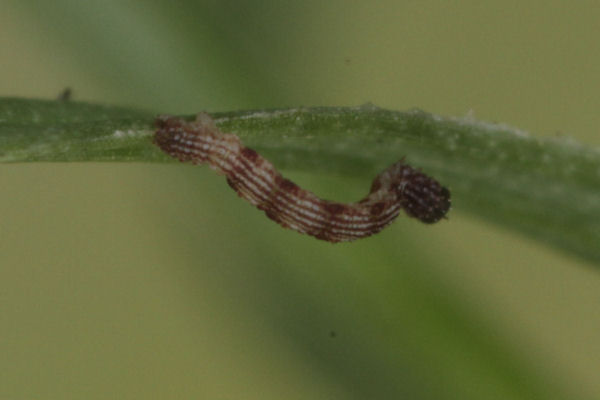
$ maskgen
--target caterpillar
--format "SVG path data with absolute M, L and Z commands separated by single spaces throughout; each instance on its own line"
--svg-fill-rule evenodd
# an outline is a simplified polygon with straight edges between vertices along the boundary
M 428 224 L 436 222 L 445 217 L 451 205 L 450 192 L 435 180 L 401 160 L 391 165 L 376 176 L 366 197 L 355 203 L 341 203 L 322 199 L 285 178 L 275 169 L 273 165 L 254 150 L 244 146 L 238 136 L 220 131 L 207 113 L 198 113 L 194 122 L 171 116 L 160 116 L 155 120 L 156 130 L 153 142 L 165 152 L 181 161 L 196 164 L 207 164 L 219 173 L 225 175 L 228 184 L 243 198 L 264 212 L 266 216 L 284 227 L 333 243 L 351 241 L 373 235 L 389 225 L 403 209 L 407 215 Z

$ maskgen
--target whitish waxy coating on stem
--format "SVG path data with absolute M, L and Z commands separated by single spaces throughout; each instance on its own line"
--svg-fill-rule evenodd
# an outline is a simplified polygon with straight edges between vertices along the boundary
M 243 198 L 265 212 L 268 217 L 285 227 L 331 242 L 351 241 L 375 234 L 391 223 L 403 209 L 410 216 L 427 223 L 434 223 L 444 217 L 450 207 L 450 192 L 433 179 L 400 160 L 383 171 L 374 179 L 369 194 L 358 203 L 339 203 L 321 199 L 311 192 L 303 189 L 281 175 L 272 164 L 253 150 L 244 146 L 236 135 L 221 133 L 208 114 L 199 113 L 195 121 L 187 121 L 178 117 L 162 116 L 157 118 L 154 141 L 162 150 L 181 161 L 188 161 L 195 164 L 208 163 L 211 168 L 226 176 L 228 184 Z

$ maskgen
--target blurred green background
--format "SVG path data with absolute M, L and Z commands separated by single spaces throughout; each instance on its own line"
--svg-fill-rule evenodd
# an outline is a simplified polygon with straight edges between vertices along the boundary
M 0 166 L 0 390 L 0 399 L 163 398 L 249 399 L 547 399 L 600 398 L 600 270 L 515 233 L 473 219 L 456 203 L 448 221 L 429 227 L 403 217 L 379 235 L 351 244 L 330 245 L 279 227 L 233 194 L 223 179 L 208 169 L 179 165 L 42 163 Z M 3 0 L 0 16 L 0 95 L 54 98 L 68 85 L 77 99 L 178 114 L 268 107 L 375 104 L 392 109 L 418 108 L 444 115 L 474 114 L 476 118 L 509 123 L 540 136 L 564 135 L 599 146 L 600 104 L 600 9 L 595 1 L 301 1 L 57 1 Z M 350 201 L 362 197 L 370 182 L 337 176 L 319 176 L 284 170 L 286 175 L 325 197 Z

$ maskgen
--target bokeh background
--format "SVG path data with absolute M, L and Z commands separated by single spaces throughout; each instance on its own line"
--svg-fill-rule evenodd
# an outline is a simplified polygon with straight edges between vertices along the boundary
M 233 194 L 223 179 L 206 168 L 171 165 L 89 163 L 49 164 L 1 165 L 0 170 L 0 399 L 204 398 L 213 399 L 546 399 L 600 398 L 600 272 L 597 267 L 538 243 L 532 239 L 474 218 L 457 203 L 448 221 L 428 227 L 402 217 L 378 236 L 351 244 L 331 245 L 282 229 Z M 394 109 L 418 108 L 444 115 L 474 114 L 478 119 L 506 122 L 540 136 L 565 135 L 595 146 L 600 145 L 600 41 L 600 8 L 595 1 L 340 1 L 147 1 L 0 0 L 0 96 L 54 98 L 66 87 L 72 87 L 75 99 L 177 114 L 255 108 L 372 103 Z M 349 177 L 321 176 L 289 170 L 286 175 L 325 197 L 350 201 L 361 197 L 370 183 Z

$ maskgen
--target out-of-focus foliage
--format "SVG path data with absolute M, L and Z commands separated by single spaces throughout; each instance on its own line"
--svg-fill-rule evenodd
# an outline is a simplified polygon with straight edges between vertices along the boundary
M 515 234 L 488 228 L 454 209 L 450 221 L 429 228 L 404 218 L 376 237 L 349 245 L 333 246 L 281 229 L 235 197 L 220 178 L 207 169 L 176 165 L 42 164 L 0 166 L 2 223 L 0 229 L 0 326 L 4 327 L 0 348 L 0 397 L 91 398 L 124 397 L 256 398 L 567 399 L 598 393 L 597 309 L 600 280 L 597 271 Z M 392 109 L 420 108 L 447 115 L 463 114 L 472 107 L 481 120 L 499 119 L 539 133 L 570 129 L 596 143 L 598 67 L 600 59 L 593 50 L 598 36 L 598 8 L 574 3 L 466 2 L 460 6 L 447 2 L 241 2 L 12 1 L 7 1 L 0 16 L 3 45 L 0 86 L 3 95 L 53 98 L 68 85 L 77 99 L 132 106 L 161 113 L 190 114 L 194 112 L 293 107 L 301 105 L 357 105 L 368 101 Z M 362 195 L 369 179 L 283 171 L 324 197 L 350 201 Z M 422 162 L 441 171 L 440 179 L 454 179 L 432 156 Z M 292 165 L 299 160 L 281 160 L 281 165 Z

